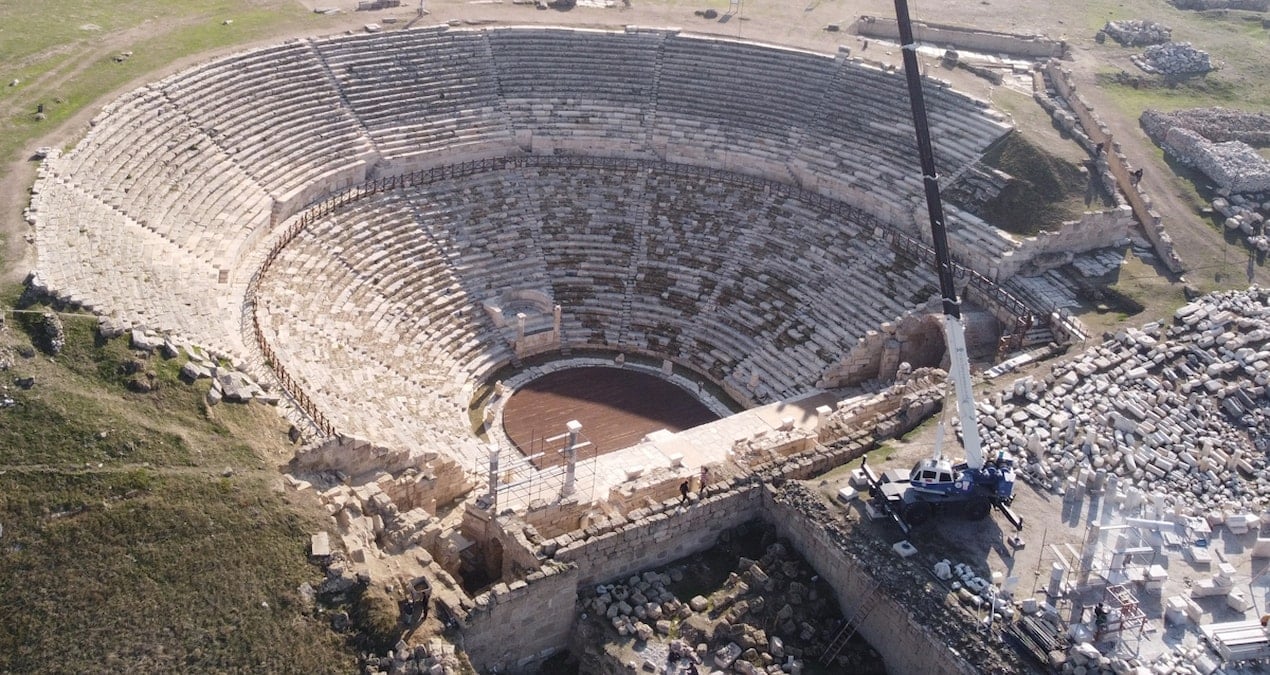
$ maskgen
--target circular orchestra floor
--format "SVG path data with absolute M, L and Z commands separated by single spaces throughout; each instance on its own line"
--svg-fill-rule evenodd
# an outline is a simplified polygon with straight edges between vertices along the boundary
M 587 459 L 636 444 L 648 433 L 661 429 L 678 432 L 719 418 L 685 390 L 668 381 L 647 373 L 614 367 L 592 366 L 562 370 L 547 374 L 517 389 L 505 404 L 502 412 L 504 431 L 514 445 L 540 469 L 562 464 L 564 439 L 547 440 L 567 433 L 566 422 L 577 419 L 582 425 L 582 437 L 591 444 L 579 449 L 578 460 Z

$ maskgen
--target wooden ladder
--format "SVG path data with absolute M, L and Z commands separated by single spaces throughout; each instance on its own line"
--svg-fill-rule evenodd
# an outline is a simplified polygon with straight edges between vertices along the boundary
M 819 660 L 823 664 L 827 665 L 838 655 L 848 642 L 857 632 L 860 624 L 873 610 L 881 599 L 877 597 L 881 585 L 875 581 L 869 589 L 862 597 L 853 614 L 848 618 L 829 644 Z

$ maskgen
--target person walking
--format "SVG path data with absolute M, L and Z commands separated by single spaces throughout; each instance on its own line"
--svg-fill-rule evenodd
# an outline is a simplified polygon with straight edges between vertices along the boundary
M 699 488 L 698 493 L 699 497 L 704 498 L 705 494 L 710 478 L 708 467 L 703 465 L 701 468 L 699 480 Z
M 690 489 L 690 485 L 688 480 L 684 480 L 680 485 L 681 499 L 681 505 L 689 500 Z

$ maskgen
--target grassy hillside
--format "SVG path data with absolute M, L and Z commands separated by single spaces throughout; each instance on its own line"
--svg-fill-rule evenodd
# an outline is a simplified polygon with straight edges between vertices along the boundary
M 283 30 L 312 26 L 316 32 L 329 23 L 323 17 L 306 12 L 296 3 L 271 1 L 255 2 L 244 0 L 130 0 L 88 3 L 83 0 L 48 0 L 36 8 L 26 2 L 0 2 L 0 133 L 0 158 L 13 159 L 16 151 L 33 138 L 49 132 L 84 107 L 130 81 L 167 66 L 188 55 L 259 39 Z M 44 119 L 37 118 L 36 111 L 43 103 Z
M 0 332 L 0 363 L 13 364 L 0 375 L 0 396 L 13 402 L 0 410 L 0 592 L 6 612 L 0 627 L 0 672 L 177 672 L 223 670 L 266 672 L 348 672 L 356 667 L 352 651 L 297 589 L 303 582 L 318 586 L 322 571 L 306 562 L 307 536 L 323 526 L 323 514 L 313 502 L 282 493 L 276 468 L 289 452 L 284 426 L 275 412 L 260 404 L 205 406 L 206 379 L 192 386 L 177 380 L 181 360 L 133 353 L 125 338 L 100 340 L 90 317 L 65 316 L 66 348 L 56 357 L 40 350 L 40 314 L 10 314 Z M 124 373 L 139 366 L 155 375 L 158 391 L 141 394 L 126 389 Z

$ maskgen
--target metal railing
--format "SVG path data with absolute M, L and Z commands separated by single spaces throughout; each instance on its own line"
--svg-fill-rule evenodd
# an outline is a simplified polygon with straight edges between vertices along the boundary
M 338 432 L 282 363 L 263 335 L 259 322 L 257 298 L 261 282 L 281 252 L 302 232 L 317 221 L 333 215 L 345 207 L 380 193 L 466 177 L 492 171 L 519 168 L 583 168 L 631 171 L 652 170 L 678 177 L 704 178 L 719 182 L 758 188 L 813 205 L 860 226 L 881 230 L 893 250 L 919 264 L 934 265 L 934 250 L 920 240 L 900 231 L 860 208 L 792 184 L 723 169 L 650 159 L 569 155 L 522 156 L 490 158 L 426 168 L 403 174 L 373 179 L 330 195 L 314 203 L 295 216 L 273 243 L 261 264 L 248 283 L 244 301 L 244 313 L 248 315 L 254 341 L 288 396 L 321 433 L 331 437 Z M 1027 304 L 993 281 L 953 258 L 953 275 L 966 280 L 974 290 L 1018 319 L 1028 318 L 1034 322 L 1038 316 Z

